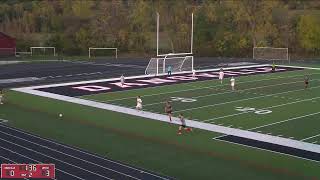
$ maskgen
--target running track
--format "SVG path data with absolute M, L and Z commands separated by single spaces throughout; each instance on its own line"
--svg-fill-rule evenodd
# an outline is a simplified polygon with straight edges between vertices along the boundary
M 133 179 L 152 180 L 161 179 L 174 179 L 169 177 L 165 177 L 146 170 L 126 165 L 88 152 L 72 146 L 66 145 L 47 139 L 26 132 L 6 125 L 0 122 L 0 163 L 51 163 L 55 164 L 56 170 L 56 180 L 94 180 L 113 179 L 118 180 Z

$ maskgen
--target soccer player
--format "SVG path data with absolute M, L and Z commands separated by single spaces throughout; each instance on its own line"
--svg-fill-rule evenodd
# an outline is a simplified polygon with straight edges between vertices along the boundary
M 307 89 L 309 84 L 309 79 L 308 75 L 305 75 L 304 79 L 305 89 Z
M 183 129 L 188 132 L 192 131 L 192 128 L 186 126 L 186 123 L 182 113 L 180 113 L 179 116 L 180 122 L 181 120 L 181 125 L 179 126 L 178 135 L 181 135 L 182 133 L 182 129 Z
M 192 77 L 195 78 L 196 72 L 193 68 L 192 73 Z
M 125 82 L 125 79 L 123 73 L 120 78 L 121 87 L 124 86 Z
M 168 67 L 168 73 L 167 71 L 169 77 L 170 75 L 171 77 L 172 71 L 172 66 L 170 64 Z
M 169 117 L 170 123 L 172 120 L 172 107 L 170 102 L 168 101 L 166 101 L 165 108 L 165 112 Z
M 233 76 L 232 76 L 230 80 L 231 84 L 232 91 L 236 90 L 235 89 L 234 87 L 235 85 L 235 80 Z
M 272 68 L 272 73 L 275 72 L 276 68 L 276 66 L 274 62 L 273 61 Z
M 221 81 L 221 85 L 222 84 L 224 76 L 224 73 L 222 68 L 221 67 L 219 74 L 219 80 Z
M 0 90 L 0 104 L 3 104 L 3 100 L 2 102 L 3 96 L 3 92 L 1 88 Z
M 136 108 L 137 110 L 141 110 L 142 108 L 142 100 L 140 96 L 137 96 L 137 103 Z

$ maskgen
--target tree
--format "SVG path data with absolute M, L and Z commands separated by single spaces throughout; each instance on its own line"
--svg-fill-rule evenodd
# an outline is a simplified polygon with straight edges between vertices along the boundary
M 304 49 L 308 51 L 315 52 L 320 50 L 320 24 L 319 17 L 318 17 L 314 15 L 302 15 L 298 23 L 298 31 L 299 41 L 301 45 Z

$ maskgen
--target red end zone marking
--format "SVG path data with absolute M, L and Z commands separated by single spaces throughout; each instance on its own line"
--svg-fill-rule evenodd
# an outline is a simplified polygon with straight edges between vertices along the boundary
M 209 80 L 218 79 L 219 75 L 219 70 L 209 72 L 202 72 L 196 73 L 194 77 L 189 73 L 182 74 L 169 76 L 151 77 L 141 77 L 131 78 L 125 79 L 125 83 L 123 86 L 120 82 L 120 78 L 115 80 L 109 81 L 108 80 L 94 83 L 87 82 L 82 84 L 58 86 L 45 88 L 40 88 L 36 90 L 39 90 L 56 94 L 71 96 L 79 96 L 95 94 L 100 93 L 104 93 L 135 89 L 143 88 L 148 87 L 153 87 L 165 85 L 175 84 L 188 82 Z M 236 77 L 254 74 L 262 74 L 271 73 L 272 69 L 270 66 L 261 66 L 259 67 L 245 67 L 241 69 L 225 70 L 225 79 L 232 76 Z M 277 67 L 275 72 L 280 72 L 297 70 L 301 70 L 304 68 L 281 67 Z

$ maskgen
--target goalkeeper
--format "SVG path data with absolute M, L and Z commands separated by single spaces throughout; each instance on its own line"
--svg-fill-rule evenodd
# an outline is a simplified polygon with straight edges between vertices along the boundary
M 274 62 L 273 61 L 272 68 L 272 72 L 275 72 L 276 68 L 276 66 Z
M 172 66 L 170 64 L 168 67 L 168 72 L 167 70 L 168 76 L 171 76 L 172 72 Z

